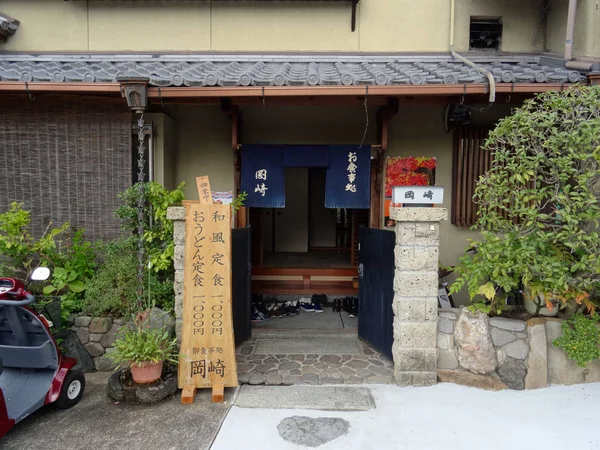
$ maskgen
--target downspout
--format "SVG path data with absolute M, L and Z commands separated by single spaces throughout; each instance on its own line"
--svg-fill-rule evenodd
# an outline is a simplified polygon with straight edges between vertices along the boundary
M 455 20 L 455 8 L 456 0 L 451 0 L 450 5 L 450 51 L 452 56 L 468 66 L 473 68 L 487 77 L 489 84 L 489 102 L 494 104 L 496 97 L 496 85 L 495 80 L 491 72 L 478 66 L 473 62 L 455 52 L 454 49 Z
M 577 0 L 569 0 L 567 21 L 564 56 L 565 62 L 565 67 L 576 70 L 589 71 L 591 67 L 592 63 L 577 62 L 573 60 L 573 46 L 576 17 L 577 5 Z

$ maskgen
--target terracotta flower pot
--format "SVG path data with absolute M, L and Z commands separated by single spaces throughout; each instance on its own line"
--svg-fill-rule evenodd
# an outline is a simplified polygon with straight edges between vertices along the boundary
M 143 363 L 138 365 L 134 364 L 129 365 L 134 383 L 143 384 L 151 383 L 157 380 L 161 377 L 163 365 L 163 361 L 156 363 Z

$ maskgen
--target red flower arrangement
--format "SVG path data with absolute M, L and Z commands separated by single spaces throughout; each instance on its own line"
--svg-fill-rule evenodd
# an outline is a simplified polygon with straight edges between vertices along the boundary
M 387 157 L 387 164 L 385 186 L 385 193 L 386 197 L 392 197 L 392 186 L 425 186 L 429 185 L 436 166 L 436 159 L 432 157 Z

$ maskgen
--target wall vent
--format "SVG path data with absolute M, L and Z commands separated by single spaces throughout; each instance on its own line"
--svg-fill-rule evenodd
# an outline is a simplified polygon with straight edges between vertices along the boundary
M 500 50 L 500 46 L 502 37 L 503 26 L 500 18 L 489 18 L 471 17 L 470 22 L 470 41 L 469 50 Z

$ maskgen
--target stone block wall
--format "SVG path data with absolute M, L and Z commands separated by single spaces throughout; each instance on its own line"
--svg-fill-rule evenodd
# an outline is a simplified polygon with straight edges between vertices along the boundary
M 473 314 L 464 309 L 440 309 L 437 330 L 437 370 L 467 371 L 475 374 L 498 378 L 508 387 L 514 389 L 533 389 L 546 387 L 552 384 L 573 384 L 600 381 L 600 360 L 592 361 L 584 369 L 568 358 L 563 350 L 552 345 L 553 341 L 562 335 L 561 320 L 552 318 L 535 318 L 525 321 L 497 317 L 489 318 L 483 314 Z
M 85 351 L 93 358 L 94 368 L 99 371 L 113 371 L 115 367 L 114 363 L 109 359 L 107 355 L 114 351 L 113 345 L 116 339 L 116 334 L 118 330 L 124 323 L 124 319 L 98 318 L 94 318 L 86 316 L 74 317 L 74 325 L 72 329 L 76 334 Z
M 167 218 L 173 221 L 174 225 L 174 267 L 175 271 L 174 280 L 174 289 L 175 297 L 174 301 L 175 323 L 175 331 L 178 342 L 181 340 L 181 334 L 183 307 L 184 273 L 185 239 L 185 226 L 186 212 L 185 207 L 170 207 L 167 211 Z

